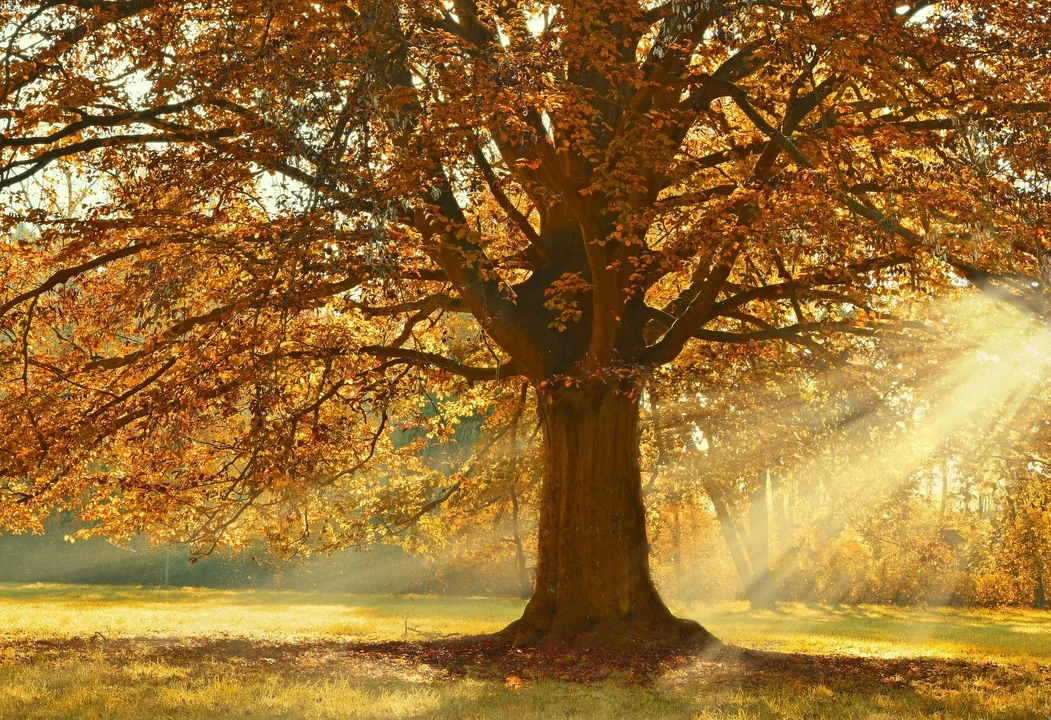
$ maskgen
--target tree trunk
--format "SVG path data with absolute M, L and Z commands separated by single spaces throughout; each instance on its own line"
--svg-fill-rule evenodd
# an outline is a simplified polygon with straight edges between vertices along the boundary
M 1047 597 L 1043 575 L 1041 559 L 1036 556 L 1035 561 L 1036 565 L 1035 570 L 1034 608 L 1043 609 L 1048 606 Z
M 515 549 L 520 598 L 525 599 L 531 598 L 532 593 L 532 585 L 528 576 L 526 561 L 519 525 L 519 519 L 520 509 L 516 491 L 513 483 L 510 488 L 510 495 L 512 503 L 512 536 Z
M 773 506 L 775 510 L 775 520 L 777 524 L 779 569 L 774 590 L 775 596 L 797 577 L 799 573 L 798 556 L 798 548 L 794 546 L 794 539 L 795 531 L 789 502 L 787 485 L 779 473 L 771 470 L 770 477 L 770 490 Z
M 947 509 L 949 492 L 948 489 L 949 477 L 947 468 L 942 468 L 941 473 L 941 481 L 942 479 L 941 492 L 940 517 L 944 518 Z
M 754 587 L 750 597 L 753 609 L 772 609 L 775 605 L 769 558 L 769 519 L 767 486 L 768 472 L 765 467 L 759 474 L 757 489 L 749 497 L 749 510 L 750 526 L 748 551 L 751 563 Z
M 672 563 L 677 574 L 681 570 L 682 560 L 682 531 L 679 507 L 683 499 L 679 497 L 673 500 L 670 510 L 671 516 L 672 544 Z
M 775 520 L 777 524 L 778 542 L 779 550 L 783 553 L 787 551 L 791 544 L 792 530 L 790 523 L 787 505 L 786 489 L 778 472 L 770 471 L 769 477 L 771 498 L 775 514 Z
M 737 528 L 730 514 L 729 509 L 720 491 L 713 486 L 708 486 L 706 489 L 715 510 L 721 532 L 750 604 L 754 606 L 754 578 L 739 537 Z
M 509 491 L 512 505 L 512 537 L 515 549 L 520 598 L 525 599 L 531 598 L 532 593 L 532 584 L 528 576 L 524 549 L 519 525 L 520 507 L 515 486 L 519 473 L 519 461 L 518 424 L 524 409 L 528 387 L 528 383 L 522 383 L 518 405 L 510 423 L 511 478 Z
M 516 644 L 569 642 L 580 645 L 630 650 L 686 642 L 708 643 L 715 639 L 695 622 L 674 617 L 658 595 L 650 575 L 639 462 L 639 406 L 637 397 L 595 381 L 584 386 L 537 393 L 544 435 L 544 455 L 538 551 L 534 593 L 521 618 L 504 631 Z

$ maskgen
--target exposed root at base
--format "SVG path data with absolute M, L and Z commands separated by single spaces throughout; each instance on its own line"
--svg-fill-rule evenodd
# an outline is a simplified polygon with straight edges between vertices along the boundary
M 585 621 L 555 622 L 545 627 L 545 623 L 529 622 L 525 617 L 514 622 L 495 636 L 508 640 L 516 647 L 533 645 L 577 647 L 632 652 L 643 652 L 671 648 L 688 648 L 695 652 L 718 651 L 724 647 L 722 642 L 695 621 L 673 617 L 659 621 L 621 618 L 592 622 Z

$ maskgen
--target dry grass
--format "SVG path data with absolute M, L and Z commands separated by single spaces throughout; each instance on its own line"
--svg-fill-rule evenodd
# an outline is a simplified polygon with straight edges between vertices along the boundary
M 434 632 L 473 634 L 492 632 L 510 623 L 521 611 L 522 601 L 508 599 L 349 595 L 215 590 L 194 588 L 162 589 L 156 588 L 33 584 L 17 586 L 0 586 L 0 627 L 5 635 L 13 639 L 64 638 L 102 634 L 110 638 L 127 637 L 197 638 L 223 636 L 241 636 L 282 641 L 328 639 L 386 640 L 403 636 L 406 623 Z
M 743 602 L 711 607 L 701 605 L 677 609 L 690 617 L 695 617 L 715 630 L 723 640 L 755 649 L 789 652 L 828 653 L 885 657 L 906 657 L 917 656 L 1015 663 L 1031 661 L 1051 664 L 1051 612 L 1027 609 L 912 608 L 879 606 L 810 607 L 800 604 L 787 605 L 776 611 L 752 613 Z
M 861 674 L 826 672 L 838 662 L 827 657 L 754 665 L 682 662 L 652 682 L 638 684 L 628 676 L 585 685 L 527 676 L 519 688 L 483 673 L 451 676 L 439 664 L 345 652 L 348 642 L 402 640 L 408 626 L 427 631 L 470 634 L 493 631 L 518 615 L 519 601 L 486 599 L 409 598 L 60 586 L 0 587 L 0 718 L 646 718 L 984 718 L 1051 718 L 1051 614 L 1021 611 L 908 610 L 876 607 L 821 609 L 793 605 L 775 613 L 750 614 L 737 605 L 678 609 L 703 621 L 727 641 L 770 650 L 856 656 L 841 662 Z M 870 658 L 917 658 L 882 662 Z

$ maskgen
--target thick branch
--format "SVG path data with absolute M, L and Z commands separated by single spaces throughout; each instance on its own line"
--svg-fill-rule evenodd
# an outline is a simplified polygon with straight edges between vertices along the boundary
M 494 198 L 507 215 L 523 234 L 529 242 L 530 251 L 536 264 L 546 263 L 550 258 L 550 253 L 544 246 L 539 235 L 522 212 L 517 209 L 499 185 L 499 180 L 481 149 L 475 142 L 472 147 L 472 154 Z
M 715 306 L 717 298 L 728 278 L 741 249 L 740 242 L 733 242 L 716 261 L 696 296 L 685 310 L 674 322 L 666 334 L 655 345 L 648 347 L 645 355 L 646 361 L 657 364 L 664 364 L 676 358 L 686 343 L 706 322 Z
M 49 277 L 44 283 L 9 300 L 0 306 L 0 318 L 17 305 L 37 297 L 49 291 L 75 277 L 117 260 L 134 255 L 157 246 L 158 243 L 151 243 L 147 242 L 133 245 L 98 256 L 82 264 L 56 272 Z
M 510 362 L 493 367 L 484 367 L 470 366 L 442 355 L 412 349 L 384 346 L 365 346 L 360 349 L 361 353 L 381 358 L 403 359 L 407 361 L 437 368 L 472 381 L 478 381 L 501 380 L 523 374 L 514 360 Z

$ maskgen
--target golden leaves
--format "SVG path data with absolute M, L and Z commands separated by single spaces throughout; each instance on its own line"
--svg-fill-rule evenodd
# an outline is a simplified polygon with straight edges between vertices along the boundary
M 882 326 L 913 299 L 952 287 L 954 273 L 897 231 L 921 234 L 986 272 L 1033 273 L 1047 220 L 1046 199 L 1034 190 L 1046 181 L 1046 57 L 1027 54 L 1045 35 L 1017 4 L 1004 8 L 994 34 L 971 8 L 901 27 L 871 3 L 834 3 L 814 17 L 790 7 L 747 6 L 680 33 L 678 23 L 593 1 L 562 9 L 543 32 L 514 15 L 514 3 L 480 4 L 474 24 L 414 1 L 389 6 L 391 17 L 364 17 L 353 3 L 294 3 L 277 15 L 261 0 L 203 8 L 180 0 L 126 20 L 95 18 L 77 39 L 50 12 L 34 19 L 11 61 L 13 87 L 0 104 L 5 152 L 0 182 L 11 182 L 3 226 L 32 225 L 39 236 L 15 238 L 1 262 L 4 302 L 85 257 L 141 242 L 157 249 L 79 274 L 4 317 L 2 447 L 15 464 L 2 512 L 16 526 L 32 523 L 19 492 L 39 499 L 39 508 L 94 492 L 106 533 L 172 526 L 187 534 L 204 515 L 216 513 L 199 542 L 240 541 L 255 530 L 285 547 L 321 531 L 317 516 L 332 510 L 348 523 L 332 545 L 387 532 L 371 518 L 399 516 L 443 478 L 412 454 L 429 448 L 423 439 L 396 448 L 389 427 L 423 428 L 442 447 L 456 446 L 455 418 L 485 414 L 501 404 L 500 383 L 467 385 L 455 371 L 529 361 L 532 379 L 571 386 L 594 330 L 613 324 L 610 374 L 654 372 L 647 353 L 705 286 L 719 252 L 737 242 L 739 253 L 692 335 L 673 367 L 683 385 L 720 375 L 785 373 L 803 354 L 833 347 L 807 330 L 824 318 L 859 331 Z M 378 359 L 359 350 L 394 342 L 417 355 Z M 429 398 L 451 417 L 421 417 L 420 397 Z M 99 463 L 135 471 L 138 483 L 96 470 Z M 0 17 L 11 28 L 27 16 L 10 2 Z M 353 307 L 404 307 L 404 312 L 372 317 Z M 865 263 L 895 254 L 909 257 L 886 268 Z M 881 220 L 860 213 L 843 198 L 867 203 Z M 12 180 L 29 170 L 33 193 Z M 863 310 L 841 316 L 844 297 Z M 435 294 L 457 302 L 428 306 Z

